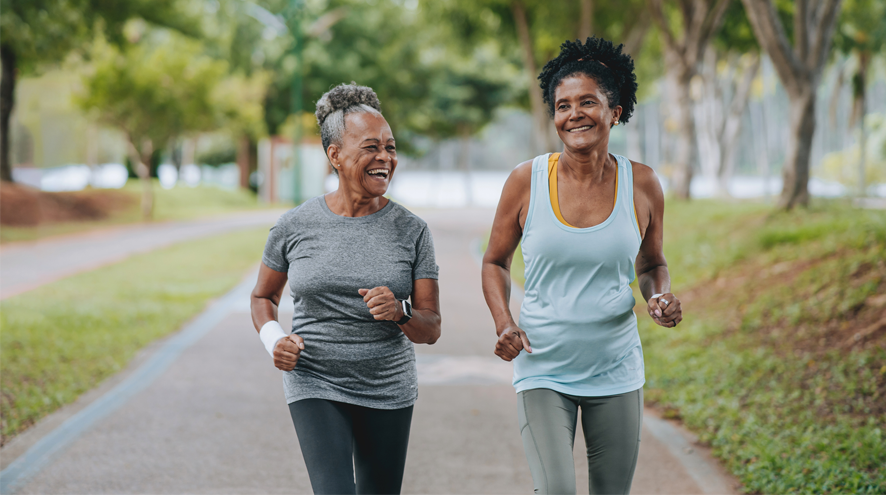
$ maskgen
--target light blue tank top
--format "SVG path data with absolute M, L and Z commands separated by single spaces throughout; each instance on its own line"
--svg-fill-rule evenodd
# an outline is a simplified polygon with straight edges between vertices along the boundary
M 575 228 L 558 221 L 552 208 L 548 180 L 548 155 L 541 155 L 533 160 L 530 203 L 522 238 L 522 251 L 525 262 L 525 293 L 518 324 L 527 333 L 533 353 L 521 352 L 514 361 L 514 385 L 517 391 L 544 388 L 575 396 L 609 396 L 637 390 L 645 383 L 643 356 L 633 307 L 635 302 L 630 285 L 635 278 L 634 265 L 641 243 L 633 202 L 632 166 L 626 158 L 614 154 L 618 164 L 618 182 L 615 206 L 609 217 L 599 225 L 587 228 Z

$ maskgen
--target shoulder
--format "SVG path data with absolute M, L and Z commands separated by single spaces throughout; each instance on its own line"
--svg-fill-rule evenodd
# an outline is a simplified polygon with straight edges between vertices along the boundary
M 632 173 L 634 184 L 634 188 L 652 196 L 663 196 L 661 184 L 657 175 L 651 167 L 636 161 L 629 161 L 632 167 Z
M 320 206 L 318 202 L 323 200 L 323 196 L 319 196 L 308 200 L 283 213 L 276 222 L 275 228 L 283 228 L 291 230 L 320 212 Z
M 417 230 L 424 230 L 427 226 L 426 221 L 405 207 L 393 200 L 389 199 L 392 204 L 389 217 L 397 223 L 401 227 L 413 228 Z
M 508 195 L 521 195 L 529 192 L 531 185 L 533 169 L 533 164 L 534 160 L 528 160 L 517 165 L 509 175 L 505 183 L 503 190 L 503 198 Z

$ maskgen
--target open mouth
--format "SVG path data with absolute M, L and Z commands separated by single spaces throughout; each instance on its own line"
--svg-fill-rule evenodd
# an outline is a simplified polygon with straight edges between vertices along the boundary
M 578 127 L 577 128 L 569 129 L 568 132 L 573 133 L 580 132 L 591 129 L 594 126 L 588 125 L 584 126 Z
M 367 172 L 369 175 L 375 177 L 383 179 L 387 179 L 390 173 L 390 171 L 386 169 L 380 169 L 382 168 L 378 169 L 372 169 Z

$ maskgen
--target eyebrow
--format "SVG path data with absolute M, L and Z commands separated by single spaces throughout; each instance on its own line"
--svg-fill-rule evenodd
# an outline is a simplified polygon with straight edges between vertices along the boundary
M 579 96 L 578 99 L 592 98 L 596 100 L 598 99 L 596 95 L 592 93 L 588 93 Z M 557 99 L 555 103 L 558 104 L 563 101 L 568 101 L 568 99 L 566 98 L 559 98 L 561 99 Z

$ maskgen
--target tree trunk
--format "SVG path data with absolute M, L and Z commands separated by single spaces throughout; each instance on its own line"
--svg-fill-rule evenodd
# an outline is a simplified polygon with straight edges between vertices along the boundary
M 672 190 L 676 198 L 687 201 L 690 197 L 690 186 L 693 175 L 693 164 L 695 157 L 695 127 L 692 112 L 692 102 L 690 94 L 690 84 L 693 74 L 691 70 L 678 70 L 677 74 L 671 74 L 674 79 L 673 89 L 675 93 L 672 107 L 678 128 L 676 143 L 674 170 L 672 177 Z
M 14 104 L 14 94 L 16 82 L 16 56 L 11 46 L 3 43 L 0 47 L 0 63 L 2 63 L 2 79 L 0 79 L 0 180 L 12 182 L 12 171 L 10 141 L 10 119 Z
M 548 129 L 550 122 L 545 108 L 541 89 L 536 78 L 538 74 L 525 6 L 520 0 L 512 2 L 512 10 L 522 51 L 524 65 L 529 81 L 529 92 L 533 124 L 533 143 L 536 155 L 554 150 L 554 146 L 550 141 Z
M 583 42 L 589 37 L 593 36 L 594 33 L 593 28 L 593 13 L 594 9 L 593 0 L 581 0 L 581 17 L 579 31 L 579 40 Z
M 795 95 L 788 94 L 790 98 L 789 119 L 789 136 L 786 157 L 783 170 L 783 189 L 777 206 L 789 210 L 798 205 L 806 207 L 809 201 L 808 187 L 809 169 L 815 126 L 815 90 L 811 87 L 807 87 L 802 93 Z
M 859 125 L 859 149 L 858 180 L 859 196 L 866 196 L 866 139 L 865 119 L 866 109 L 866 79 L 867 71 L 870 60 L 870 56 L 866 51 L 859 53 L 859 66 L 855 78 L 853 86 L 854 97 L 853 114 L 858 121 Z
M 153 209 L 153 197 L 152 182 L 150 174 L 150 169 L 151 157 L 153 150 L 152 142 L 148 139 L 143 139 L 140 151 L 136 146 L 131 137 L 127 136 L 127 147 L 130 159 L 133 165 L 142 185 L 142 190 L 141 207 L 143 219 L 147 221 L 152 219 Z
M 768 199 L 770 195 L 769 190 L 769 182 L 770 170 L 765 122 L 762 111 L 765 102 L 762 98 L 759 103 L 753 103 L 749 106 L 753 136 L 754 152 L 758 161 L 758 171 L 763 179 L 763 196 Z
M 250 160 L 250 139 L 245 133 L 239 138 L 236 159 L 240 174 L 239 184 L 241 188 L 249 188 Z
M 721 163 L 718 180 L 718 195 L 726 197 L 731 196 L 728 187 L 734 172 L 736 156 L 744 112 L 748 105 L 751 87 L 759 68 L 760 59 L 757 55 L 745 69 L 741 80 L 735 89 L 729 109 L 726 115 L 722 136 L 721 150 L 722 154 Z

